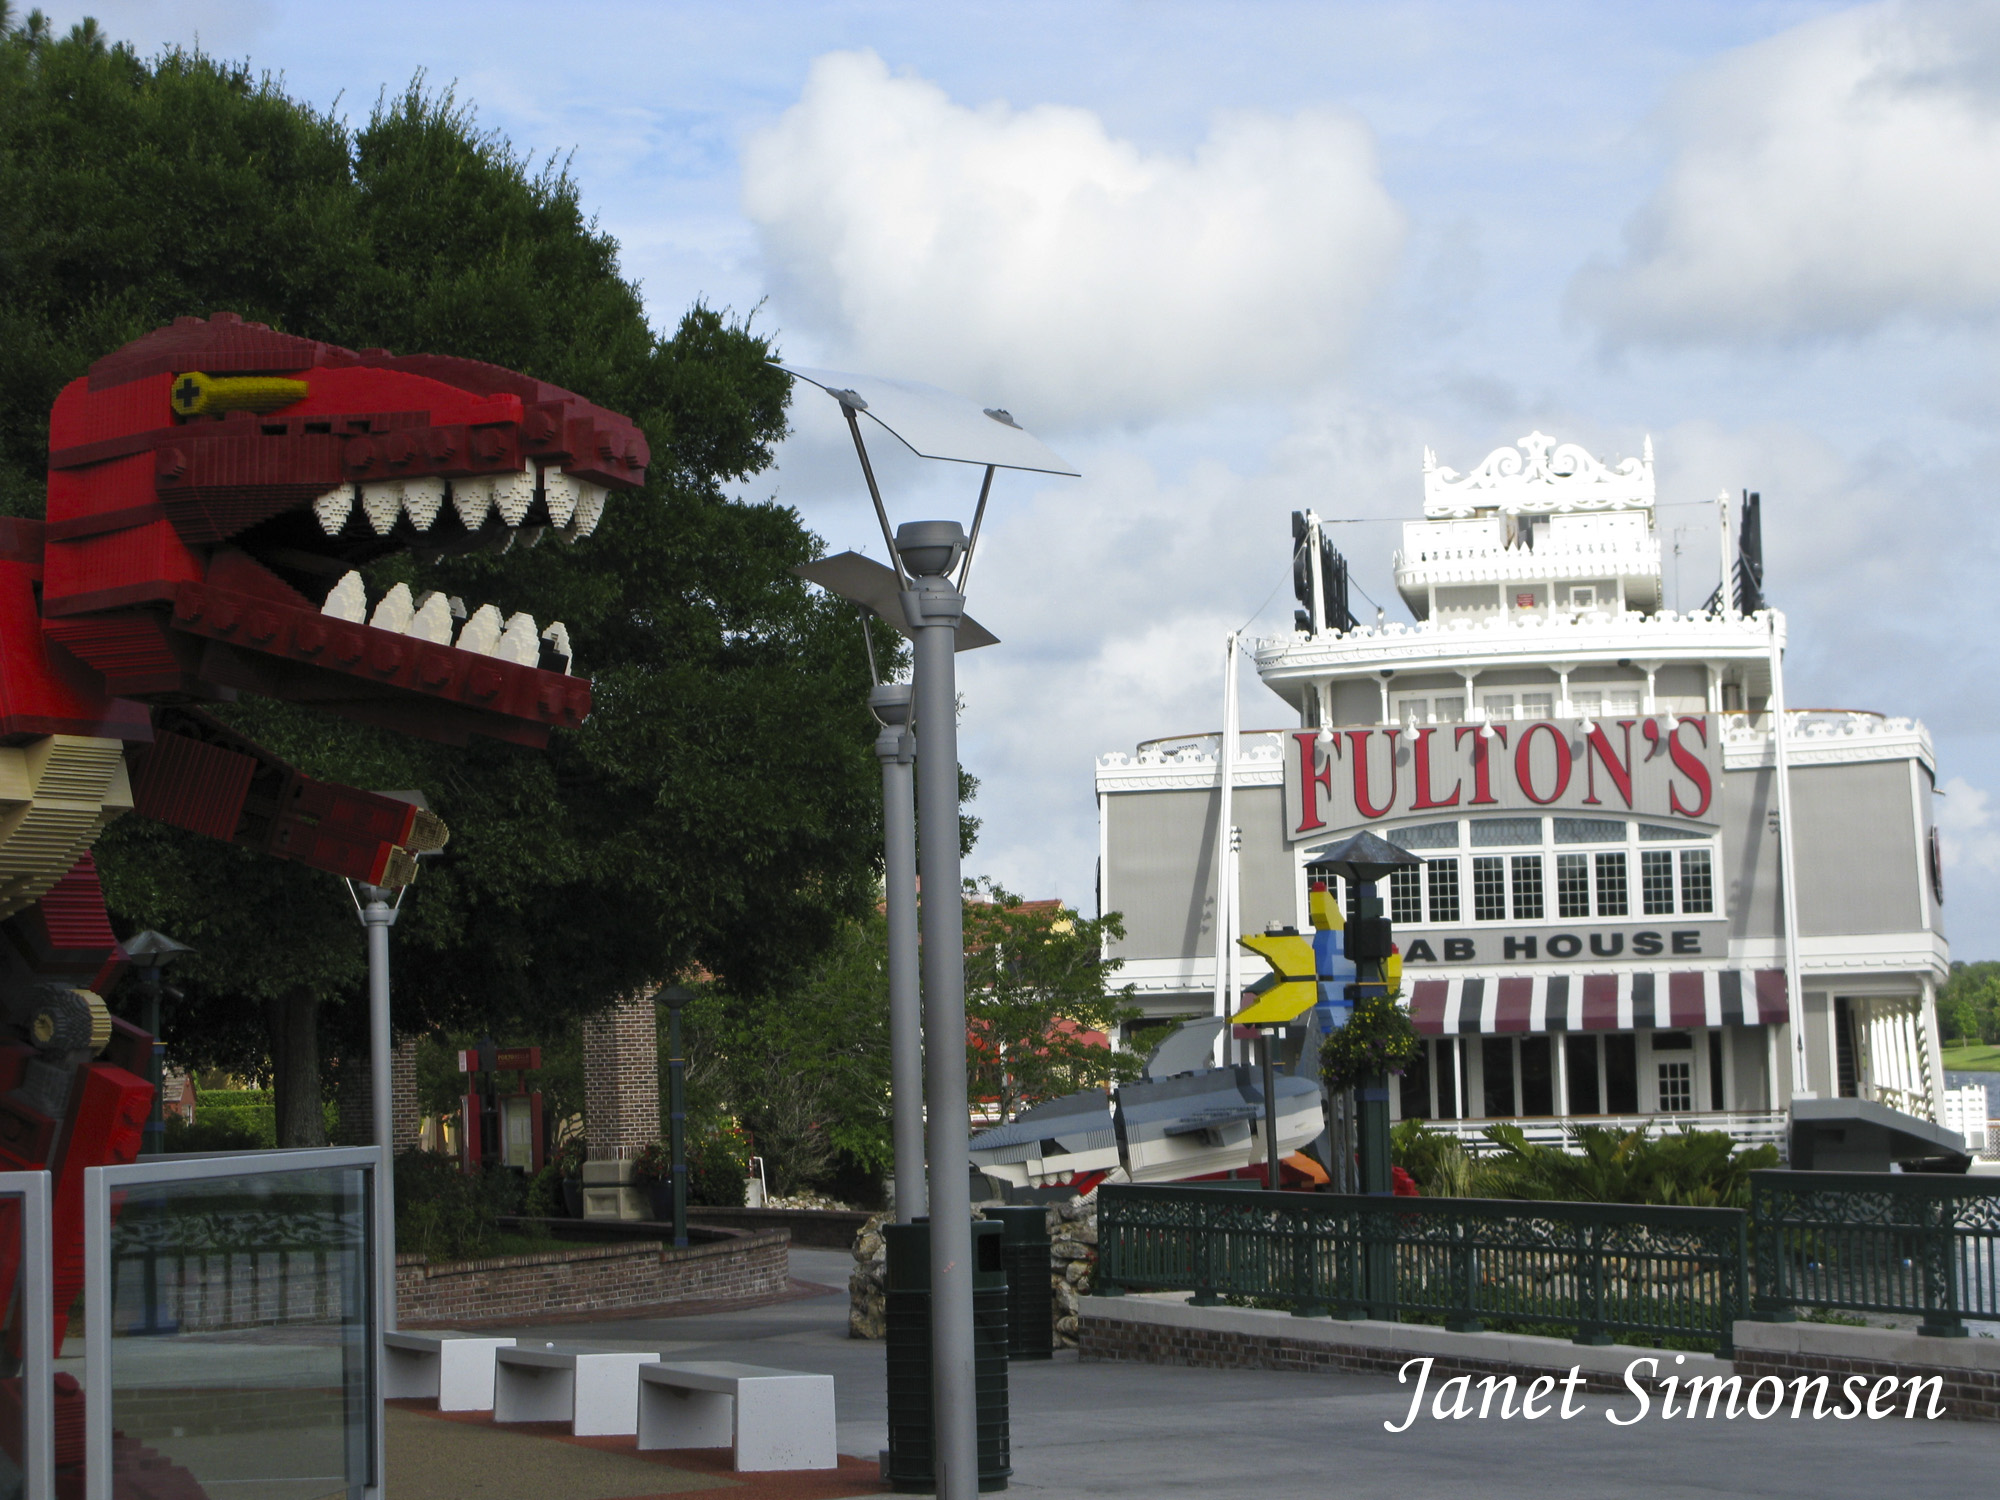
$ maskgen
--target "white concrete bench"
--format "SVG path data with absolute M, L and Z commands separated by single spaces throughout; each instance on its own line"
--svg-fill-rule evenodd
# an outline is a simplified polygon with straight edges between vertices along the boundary
M 836 1469 L 834 1377 L 724 1361 L 645 1363 L 638 1370 L 638 1448 L 647 1450 L 732 1446 L 735 1471 Z
M 484 1411 L 494 1407 L 495 1351 L 515 1345 L 515 1338 L 474 1336 L 445 1332 L 434 1333 L 393 1331 L 384 1333 L 383 1374 L 385 1398 L 431 1398 L 437 1400 L 439 1411 Z
M 629 1435 L 637 1432 L 638 1368 L 659 1359 L 659 1352 L 617 1351 L 582 1345 L 517 1345 L 496 1353 L 493 1421 L 497 1423 L 548 1421 L 568 1423 L 574 1436 Z

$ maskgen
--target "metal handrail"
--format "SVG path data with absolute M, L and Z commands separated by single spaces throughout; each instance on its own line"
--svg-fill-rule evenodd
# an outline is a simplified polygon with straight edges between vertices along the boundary
M 1732 1324 L 1748 1310 L 1748 1217 L 1742 1210 L 1534 1201 L 1377 1197 L 1109 1184 L 1099 1190 L 1098 1290 L 1111 1296 L 1132 1290 L 1187 1290 L 1201 1306 L 1232 1296 L 1277 1302 L 1299 1315 L 1436 1320 L 1455 1330 L 1478 1331 L 1493 1323 L 1568 1329 L 1578 1344 L 1609 1344 L 1619 1332 L 1709 1343 L 1725 1356 L 1732 1350 Z
M 1964 1317 L 2000 1318 L 2000 1181 L 1958 1175 L 1768 1171 L 1751 1173 L 1756 1278 L 1755 1317 L 1790 1322 L 1801 1307 L 1921 1316 L 1920 1332 L 1945 1337 L 1966 1337 Z

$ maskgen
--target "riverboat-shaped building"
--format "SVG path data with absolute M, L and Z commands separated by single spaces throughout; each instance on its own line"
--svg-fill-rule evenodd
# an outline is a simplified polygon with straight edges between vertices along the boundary
M 1651 449 L 1614 467 L 1536 432 L 1461 477 L 1425 456 L 1423 519 L 1405 522 L 1394 576 L 1415 623 L 1357 624 L 1346 610 L 1344 565 L 1311 514 L 1295 518 L 1294 570 L 1304 608 L 1291 634 L 1249 645 L 1260 678 L 1297 711 L 1294 727 L 1163 739 L 1098 759 L 1101 907 L 1124 913 L 1123 972 L 1150 1018 L 1236 1011 L 1261 967 L 1216 937 L 1307 924 L 1306 873 L 1318 851 L 1366 827 L 1420 858 L 1384 891 L 1404 964 L 1402 994 L 1426 1045 L 1391 1096 L 1392 1111 L 1468 1135 L 1504 1118 L 1547 1140 L 1576 1121 L 1678 1122 L 1727 1129 L 1742 1140 L 1781 1140 L 1794 1098 L 1856 1099 L 1936 1122 L 1942 1081 L 1933 998 L 1947 971 L 1930 738 L 1921 723 L 1869 711 L 1788 707 L 1783 688 L 1784 616 L 1764 602 L 1755 496 L 1724 522 L 1724 587 L 1692 614 L 1665 608 Z

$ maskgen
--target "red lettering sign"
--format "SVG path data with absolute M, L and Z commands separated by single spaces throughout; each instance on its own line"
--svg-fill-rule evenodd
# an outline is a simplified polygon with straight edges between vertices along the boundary
M 1466 736 L 1473 735 L 1472 766 L 1475 788 L 1468 806 L 1495 805 L 1497 801 L 1492 792 L 1490 741 L 1477 727 L 1463 726 L 1455 729 L 1454 748 L 1462 744 Z M 1507 729 L 1504 725 L 1490 724 L 1485 726 L 1504 751 L 1507 744 Z
M 1559 799 L 1567 789 L 1571 774 L 1570 752 L 1567 738 L 1554 722 L 1544 720 L 1529 724 L 1515 753 L 1515 774 L 1518 787 L 1529 800 L 1539 805 L 1546 805 Z M 1555 766 L 1555 785 L 1547 796 L 1538 794 L 1533 783 L 1531 754 L 1537 731 L 1546 731 L 1554 750 Z
M 1395 753 L 1398 729 L 1383 730 L 1389 749 L 1389 787 L 1387 799 L 1378 806 L 1371 802 L 1369 791 L 1368 742 L 1374 730 L 1349 730 L 1346 736 L 1357 752 L 1352 764 L 1354 805 L 1361 818 L 1372 821 L 1386 816 L 1395 806 L 1397 796 L 1398 770 Z
M 1421 811 L 1456 806 L 1460 799 L 1461 783 L 1455 781 L 1448 797 L 1440 799 L 1433 796 L 1431 773 L 1431 737 L 1436 731 L 1431 726 L 1417 729 L 1413 749 L 1413 771 L 1416 792 L 1411 811 Z
M 1623 733 L 1625 756 L 1622 765 L 1617 759 L 1601 724 L 1594 724 L 1586 738 L 1585 755 L 1588 794 L 1582 801 L 1595 806 L 1601 802 L 1595 791 L 1595 768 L 1601 761 L 1628 810 L 1633 807 L 1631 733 L 1634 721 L 1618 721 Z
M 1693 807 L 1684 806 L 1679 799 L 1677 788 L 1670 780 L 1668 789 L 1670 809 L 1676 814 L 1693 818 L 1702 816 L 1712 801 L 1712 787 L 1708 771 L 1702 760 L 1680 742 L 1679 733 L 1681 728 L 1692 727 L 1700 736 L 1705 747 L 1708 742 L 1705 717 L 1691 717 L 1683 716 L 1668 737 L 1668 749 L 1675 768 L 1690 779 L 1699 795 L 1699 802 Z
M 1340 749 L 1337 735 L 1330 743 L 1327 765 L 1324 770 L 1316 769 L 1317 731 L 1304 731 L 1293 734 L 1299 750 L 1301 817 L 1294 833 L 1305 833 L 1324 827 L 1326 822 L 1318 808 L 1318 792 L 1323 789 L 1331 796 L 1331 769 L 1333 757 Z

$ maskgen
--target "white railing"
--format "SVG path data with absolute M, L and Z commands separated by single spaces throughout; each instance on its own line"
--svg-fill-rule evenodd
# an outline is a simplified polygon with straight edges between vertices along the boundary
M 1600 1126 L 1620 1131 L 1647 1128 L 1656 1136 L 1684 1129 L 1724 1132 L 1743 1145 L 1773 1144 L 1785 1150 L 1788 1115 L 1783 1111 L 1708 1111 L 1671 1114 L 1594 1115 L 1517 1118 L 1507 1117 L 1425 1121 L 1426 1128 L 1456 1136 L 1467 1150 L 1475 1154 L 1495 1150 L 1482 1132 L 1497 1123 L 1518 1126 L 1530 1143 L 1568 1148 L 1571 1126 Z
M 1723 619 L 1704 613 L 1557 610 L 1551 613 L 1522 611 L 1449 625 L 1434 619 L 1413 623 L 1392 621 L 1338 633 L 1328 631 L 1316 636 L 1297 633 L 1257 640 L 1254 647 L 1258 671 L 1265 676 L 1384 661 L 1400 664 L 1429 655 L 1462 655 L 1467 634 L 1482 638 L 1480 652 L 1517 650 L 1530 653 L 1569 652 L 1597 644 L 1633 653 L 1684 646 L 1733 654 L 1768 653 L 1772 628 L 1767 613 Z

